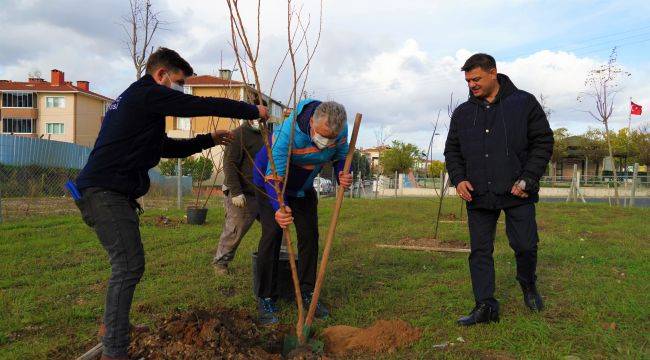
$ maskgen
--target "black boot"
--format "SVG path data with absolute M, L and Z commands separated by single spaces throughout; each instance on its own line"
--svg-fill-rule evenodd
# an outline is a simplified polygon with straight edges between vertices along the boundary
M 458 325 L 469 326 L 481 323 L 498 322 L 499 318 L 498 311 L 494 309 L 490 306 L 486 304 L 481 303 L 476 306 L 471 312 L 468 316 L 464 316 L 457 321 Z
M 541 296 L 538 292 L 536 288 L 535 284 L 529 285 L 521 284 L 525 306 L 526 305 L 530 310 L 538 312 L 543 310 L 543 301 Z

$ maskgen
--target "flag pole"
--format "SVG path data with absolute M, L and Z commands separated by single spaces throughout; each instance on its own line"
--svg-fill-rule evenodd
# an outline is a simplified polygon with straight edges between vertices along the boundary
M 631 133 L 631 124 L 632 106 L 633 100 L 632 102 L 632 97 L 630 97 L 630 109 L 628 115 L 628 128 L 627 135 L 626 148 L 625 167 L 625 171 L 626 177 L 628 174 L 628 165 L 629 149 L 629 145 Z

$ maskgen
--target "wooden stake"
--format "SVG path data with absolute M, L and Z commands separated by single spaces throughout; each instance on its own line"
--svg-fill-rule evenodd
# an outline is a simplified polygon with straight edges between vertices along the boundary
M 103 344 L 100 342 L 88 351 L 76 359 L 77 360 L 94 360 L 101 356 L 103 349 Z
M 445 252 L 469 253 L 471 249 L 457 248 L 436 247 L 418 246 L 396 245 L 376 244 L 376 247 L 383 248 L 399 249 L 406 250 L 426 251 Z
M 316 309 L 316 307 L 320 294 L 321 289 L 325 276 L 328 261 L 335 233 L 337 223 L 344 195 L 345 189 L 340 185 L 337 190 L 336 201 L 332 214 L 322 258 L 318 273 L 312 298 L 308 312 L 306 322 L 306 326 L 310 326 L 312 324 Z M 343 171 L 344 174 L 348 173 L 350 168 L 355 148 L 362 115 L 357 112 L 355 119 L 354 127 L 349 145 L 349 150 L 346 159 Z

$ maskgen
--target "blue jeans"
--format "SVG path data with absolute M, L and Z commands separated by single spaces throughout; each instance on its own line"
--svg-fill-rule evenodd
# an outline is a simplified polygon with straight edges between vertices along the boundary
M 104 354 L 111 357 L 122 357 L 127 355 L 130 340 L 129 331 L 129 313 L 135 288 L 144 273 L 145 263 L 144 251 L 139 230 L 139 219 L 137 211 L 139 205 L 135 201 L 120 193 L 100 188 L 84 189 L 82 199 L 76 202 L 81 212 L 84 222 L 89 226 L 93 227 L 101 243 L 108 255 L 111 266 L 111 273 L 107 289 L 103 322 L 106 328 L 106 332 L 102 340 L 104 348 Z

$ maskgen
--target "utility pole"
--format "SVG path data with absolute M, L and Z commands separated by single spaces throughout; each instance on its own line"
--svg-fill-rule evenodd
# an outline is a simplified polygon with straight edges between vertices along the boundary
M 182 185 L 181 187 L 182 171 L 181 160 L 179 157 L 177 160 L 177 208 L 181 210 L 182 204 Z M 199 191 L 201 190 L 200 188 Z

